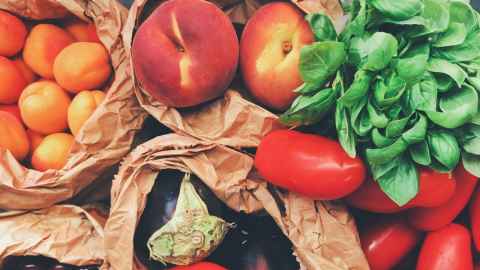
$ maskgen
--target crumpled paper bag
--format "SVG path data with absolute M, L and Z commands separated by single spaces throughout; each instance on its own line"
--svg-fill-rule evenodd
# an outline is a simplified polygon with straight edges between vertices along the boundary
M 296 194 L 277 191 L 273 193 L 267 189 L 267 184 L 258 177 L 254 170 L 252 157 L 225 146 L 202 141 L 189 137 L 176 134 L 170 134 L 155 138 L 139 146 L 125 158 L 113 182 L 111 197 L 111 211 L 105 227 L 105 238 L 106 260 L 101 270 L 135 270 L 144 269 L 134 260 L 134 247 L 133 242 L 135 229 L 145 207 L 147 197 L 153 186 L 159 171 L 166 169 L 174 169 L 195 174 L 223 201 L 230 207 L 238 211 L 243 210 L 248 214 L 265 208 L 292 242 L 295 254 L 304 270 L 359 270 L 370 269 L 362 252 L 354 220 L 345 207 L 338 202 L 325 202 L 315 201 Z M 279 204 L 274 198 L 279 198 Z
M 62 263 L 71 264 L 79 266 L 90 265 L 99 265 L 103 263 L 105 255 L 103 247 L 103 239 L 104 235 L 103 226 L 105 222 L 107 214 L 103 208 L 95 206 L 87 206 L 83 208 L 72 205 L 57 205 L 46 209 L 29 211 L 15 211 L 5 212 L 0 214 L 0 259 L 0 264 L 9 256 L 35 256 L 40 255 L 56 259 Z
M 237 148 L 258 146 L 262 138 L 270 131 L 281 127 L 277 116 L 273 113 L 246 99 L 248 95 L 241 85 L 233 84 L 223 97 L 191 109 L 176 109 L 165 105 L 151 97 L 136 80 L 136 94 L 142 107 L 152 115 L 160 122 L 179 134 L 188 135 L 206 141 L 225 145 Z M 212 2 L 223 8 L 234 23 L 244 24 L 248 19 L 260 6 L 269 1 L 246 0 L 242 1 L 224 0 L 212 0 Z M 343 10 L 338 0 L 292 0 L 296 5 L 306 12 L 324 12 L 336 22 L 337 28 L 342 28 Z M 142 21 L 144 8 L 149 11 L 152 6 L 161 3 L 152 1 L 145 7 L 147 0 L 136 0 L 131 7 L 126 25 L 123 31 L 124 44 L 131 60 L 131 46 L 135 32 Z M 134 74 L 133 67 L 127 72 Z
M 111 61 L 114 71 L 113 78 L 106 89 L 107 95 L 104 101 L 86 123 L 76 138 L 67 164 L 60 170 L 49 170 L 45 172 L 41 172 L 27 168 L 17 162 L 11 153 L 4 149 L 0 149 L 0 209 L 37 209 L 49 206 L 72 197 L 85 187 L 91 183 L 106 169 L 116 163 L 129 151 L 134 135 L 140 128 L 147 114 L 140 106 L 133 91 L 133 82 L 128 72 L 130 64 L 121 39 L 121 30 L 124 25 L 127 15 L 127 10 L 114 0 L 7 0 L 0 2 L 0 8 L 16 14 L 21 17 L 35 19 L 57 18 L 66 16 L 67 11 L 85 20 L 92 19 L 96 25 L 99 37 L 111 56 Z

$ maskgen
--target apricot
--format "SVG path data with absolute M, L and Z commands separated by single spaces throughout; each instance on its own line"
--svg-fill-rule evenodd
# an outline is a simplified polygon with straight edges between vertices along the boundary
M 54 169 L 58 170 L 62 168 L 66 163 L 74 141 L 74 137 L 70 134 L 66 133 L 55 133 L 45 137 L 40 144 L 32 154 L 31 163 L 33 168 L 39 171 L 45 171 L 49 169 Z
M 46 81 L 41 81 L 35 82 L 26 87 L 19 99 L 19 105 L 22 118 L 27 127 L 35 131 L 45 135 L 62 131 L 67 128 L 67 112 L 71 101 L 66 91 L 54 82 L 45 80 Z
M 0 111 L 0 148 L 7 149 L 10 151 L 17 160 L 23 160 L 29 152 L 29 141 L 25 130 L 23 126 L 19 120 L 15 116 L 8 112 Z
M 63 24 L 63 28 L 68 32 L 74 37 L 76 41 L 87 42 L 94 42 L 101 43 L 101 42 L 97 34 L 95 24 L 91 23 L 87 23 L 77 18 L 72 18 L 74 19 L 69 19 Z
M 96 90 L 94 91 L 83 91 L 77 94 L 72 101 L 69 107 L 68 112 L 68 125 L 73 135 L 76 136 L 76 135 L 83 125 L 94 112 L 98 106 L 103 100 L 105 97 L 105 93 L 101 91 Z
M 26 132 L 29 139 L 30 145 L 30 154 L 32 154 L 41 143 L 43 140 L 45 136 L 41 134 L 30 129 L 27 129 Z
M 35 81 L 36 79 L 36 74 L 31 70 L 29 66 L 26 65 L 26 64 L 21 57 L 17 57 L 13 62 L 24 78 L 27 84 L 29 84 Z
M 233 78 L 237 69 L 239 50 L 238 39 L 234 27 L 225 13 L 212 3 L 202 0 L 169 0 L 162 3 L 145 21 L 140 27 L 134 38 L 132 48 L 133 64 L 136 77 L 144 89 L 152 96 L 166 105 L 174 107 L 187 107 L 196 105 L 223 95 Z
M 25 62 L 34 72 L 47 79 L 53 79 L 53 65 L 56 57 L 64 48 L 74 42 L 74 38 L 69 33 L 55 25 L 49 24 L 39 24 L 33 27 L 25 42 L 25 47 L 23 53 L 23 58 Z
M 294 90 L 303 83 L 298 67 L 302 47 L 314 41 L 314 36 L 302 13 L 292 4 L 285 2 L 274 2 L 263 6 L 257 10 L 247 23 L 242 34 L 240 45 L 240 63 L 242 75 L 246 85 L 254 97 L 264 105 L 277 110 L 284 110 L 288 108 L 296 97 Z
M 2 111 L 10 113 L 16 117 L 21 123 L 22 121 L 20 111 L 17 105 L 0 105 L 0 111 Z
M 27 34 L 27 30 L 25 25 L 20 19 L 13 15 L 7 12 L 0 10 L 0 56 L 12 56 L 16 54 L 23 48 Z
M 12 104 L 16 102 L 21 94 L 27 83 L 20 71 L 12 61 L 5 57 L 0 56 L 0 104 Z
M 104 46 L 98 43 L 88 42 L 77 42 L 68 46 L 59 53 L 54 63 L 54 76 L 59 85 L 71 92 L 76 93 L 85 90 L 98 89 L 107 81 L 111 73 L 110 59 L 107 51 Z

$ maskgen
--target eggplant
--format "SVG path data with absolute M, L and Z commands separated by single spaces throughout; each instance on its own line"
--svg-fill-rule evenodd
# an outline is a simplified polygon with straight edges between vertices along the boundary
M 279 228 L 271 217 L 265 213 L 249 215 L 235 213 L 231 211 L 229 218 L 237 225 L 229 232 L 222 244 L 207 260 L 217 263 L 224 266 L 230 270 L 298 270 L 300 267 L 293 253 L 292 244 Z
M 203 182 L 193 175 L 187 180 L 188 174 L 174 170 L 164 170 L 159 173 L 152 189 L 147 198 L 147 203 L 136 230 L 134 238 L 135 252 L 138 259 L 150 270 L 167 269 L 165 263 L 188 264 L 202 259 L 208 255 L 222 240 L 229 226 L 226 222 L 219 218 L 226 208 L 223 204 Z M 179 218 L 178 213 L 186 210 L 190 211 L 196 209 L 194 212 L 199 213 L 213 224 L 212 232 L 217 232 L 213 239 L 209 233 L 204 239 L 209 239 L 209 243 L 202 243 L 208 246 L 207 253 L 184 256 L 177 258 L 168 258 L 164 260 L 169 254 L 162 254 L 156 257 L 157 261 L 149 258 L 156 256 L 149 251 L 160 248 L 154 243 L 164 243 L 167 241 L 154 237 L 161 234 L 161 229 L 165 230 L 166 226 L 175 219 L 177 223 L 186 221 Z M 183 199 L 182 206 L 177 208 L 177 203 Z M 202 204 L 206 205 L 208 212 L 205 214 Z M 204 235 L 199 235 L 201 241 Z M 190 245 L 192 241 L 183 244 Z M 163 235 L 176 235 L 171 233 Z M 182 185 L 182 194 L 180 191 Z M 193 228 L 190 225 L 188 229 Z
M 61 264 L 55 259 L 42 256 L 8 256 L 5 260 L 1 267 L 2 270 L 97 270 L 100 268 L 97 266 L 77 266 L 65 264 Z

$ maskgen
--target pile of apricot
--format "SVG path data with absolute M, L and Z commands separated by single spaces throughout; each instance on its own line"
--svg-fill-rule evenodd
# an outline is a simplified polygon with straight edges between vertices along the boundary
M 108 53 L 98 38 L 94 24 L 71 18 L 45 22 L 25 22 L 10 13 L 0 10 L 0 149 L 8 149 L 18 161 L 30 164 L 36 170 L 60 169 L 65 165 L 75 136 L 105 97 L 105 93 L 101 90 L 110 77 L 112 71 Z

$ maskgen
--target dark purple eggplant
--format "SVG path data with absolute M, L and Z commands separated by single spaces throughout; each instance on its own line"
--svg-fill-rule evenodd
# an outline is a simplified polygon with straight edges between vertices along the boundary
M 147 203 L 136 230 L 134 241 L 136 255 L 145 266 L 150 270 L 166 269 L 167 268 L 164 264 L 151 259 L 149 250 L 147 244 L 154 233 L 164 226 L 172 219 L 177 208 L 177 202 L 179 198 L 181 182 L 184 177 L 185 173 L 174 170 L 164 170 L 159 173 L 152 189 L 147 198 Z M 218 199 L 204 183 L 193 175 L 190 180 L 194 187 L 196 192 L 207 207 L 210 214 L 217 217 L 221 217 L 225 207 L 222 202 Z
M 42 256 L 11 256 L 6 258 L 2 265 L 0 269 L 5 270 L 97 270 L 100 268 L 97 266 L 76 266 L 64 264 L 59 263 L 57 260 L 50 258 Z

